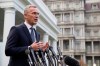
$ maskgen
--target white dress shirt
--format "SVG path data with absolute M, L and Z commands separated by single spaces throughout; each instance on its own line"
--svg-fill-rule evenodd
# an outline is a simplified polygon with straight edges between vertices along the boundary
M 29 31 L 29 33 L 31 33 L 31 29 L 29 29 L 33 27 L 35 29 L 37 27 L 33 26 L 32 26 L 25 21 L 24 23 L 28 29 Z M 34 32 L 34 36 L 37 36 L 35 34 Z M 36 42 L 36 37 L 34 37 L 35 39 Z

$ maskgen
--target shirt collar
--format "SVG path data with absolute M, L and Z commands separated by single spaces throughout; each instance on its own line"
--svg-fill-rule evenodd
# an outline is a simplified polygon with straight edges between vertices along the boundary
M 36 28 L 35 24 L 34 26 L 29 25 L 31 24 L 29 24 L 25 21 L 24 23 L 29 30 L 32 26 L 33 27 L 35 30 Z

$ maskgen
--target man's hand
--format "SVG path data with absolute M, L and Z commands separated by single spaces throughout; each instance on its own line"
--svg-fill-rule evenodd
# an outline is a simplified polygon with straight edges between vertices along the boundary
M 36 51 L 38 51 L 40 47 L 39 48 L 39 43 L 34 42 L 34 43 L 31 44 L 31 47 Z
M 47 41 L 45 45 L 44 43 L 42 47 L 41 47 L 44 52 L 49 46 L 48 42 Z
M 39 43 L 33 42 L 35 43 L 31 44 L 31 46 L 35 51 L 39 51 L 37 50 L 42 49 L 44 52 L 49 46 L 48 42 L 47 41 L 45 45 L 43 42 L 37 42 Z
M 39 42 L 38 45 L 39 43 L 39 48 L 41 48 L 44 52 L 49 46 L 48 42 L 47 41 L 45 45 L 43 42 Z

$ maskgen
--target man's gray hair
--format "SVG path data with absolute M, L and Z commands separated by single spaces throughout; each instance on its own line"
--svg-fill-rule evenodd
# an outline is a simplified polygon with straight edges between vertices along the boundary
M 37 7 L 33 4 L 30 5 L 27 5 L 24 10 L 24 15 L 28 10 L 28 9 L 32 7 L 35 8 Z

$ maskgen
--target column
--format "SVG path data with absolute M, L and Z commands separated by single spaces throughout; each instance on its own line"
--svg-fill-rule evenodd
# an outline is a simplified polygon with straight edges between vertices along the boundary
M 72 19 L 73 17 L 72 23 L 74 23 L 75 19 L 75 12 L 73 10 L 73 12 Z
M 73 59 L 74 57 L 74 48 L 75 50 L 74 45 L 74 39 L 71 39 L 71 49 Z
M 44 33 L 43 37 L 43 41 L 44 43 L 48 42 L 49 38 L 49 35 L 46 33 Z M 49 66 L 48 63 L 48 61 L 46 55 L 45 55 L 47 66 Z
M 73 50 L 72 49 L 72 41 L 73 40 L 69 39 L 69 51 Z
M 92 43 L 92 54 L 94 51 L 93 44 L 93 40 Z
M 53 40 L 52 45 L 53 49 L 57 55 L 57 41 L 55 40 Z
M 81 5 L 83 6 L 81 6 L 84 10 L 84 1 L 81 1 Z
M 49 35 L 46 33 L 44 33 L 43 37 L 43 41 L 44 43 L 48 42 L 49 38 Z
M 95 64 L 94 56 L 92 56 L 92 59 L 93 63 L 91 64 Z
M 62 53 L 63 51 L 63 39 L 61 39 L 61 42 L 60 47 Z
M 62 40 L 61 39 L 63 38 L 60 38 L 59 41 L 59 45 L 58 45 L 60 48 L 61 50 L 62 44 Z
M 71 44 L 72 42 L 71 46 L 72 44 L 71 48 L 74 52 L 74 48 L 75 50 L 74 46 L 75 46 L 74 39 L 70 39 L 72 40 Z
M 83 60 L 86 65 L 86 56 L 87 55 L 83 54 Z
M 71 24 L 72 22 L 73 17 L 72 12 L 70 12 L 70 20 Z
M 94 22 L 93 21 L 93 18 L 91 13 L 90 18 L 89 22 L 90 20 L 91 22 L 90 23 Z
M 65 31 L 64 32 L 64 28 L 62 28 L 62 35 L 64 35 Z
M 8 34 L 11 27 L 15 25 L 15 11 L 17 11 L 13 8 L 5 8 L 4 21 L 4 27 L 3 36 L 3 40 L 2 53 L 1 52 L 2 56 L 2 66 L 7 66 L 9 59 L 9 58 L 5 56 L 5 46 Z
M 61 15 L 62 18 L 63 23 L 64 21 L 64 13 L 62 13 L 62 17 Z
M 5 42 L 7 38 L 10 28 L 15 25 L 15 9 L 13 8 L 5 8 L 5 12 L 4 21 L 4 27 L 3 38 L 3 42 Z

